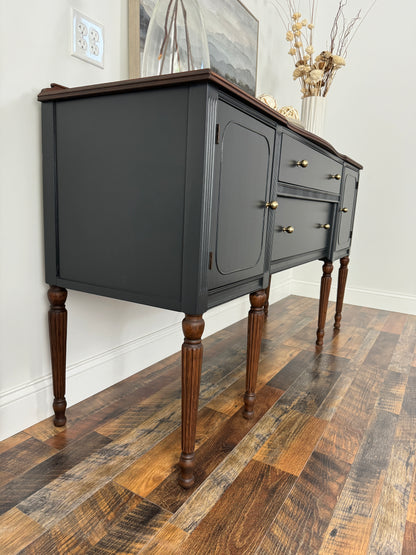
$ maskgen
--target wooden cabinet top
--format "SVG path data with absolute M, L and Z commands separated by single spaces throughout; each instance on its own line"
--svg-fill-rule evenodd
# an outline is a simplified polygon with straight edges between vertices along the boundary
M 209 69 L 196 71 L 127 80 L 70 88 L 55 84 L 52 84 L 50 88 L 43 89 L 38 96 L 38 100 L 42 102 L 59 101 L 96 96 L 125 93 L 147 89 L 204 83 L 212 83 L 226 91 L 230 94 L 255 107 L 258 111 L 263 112 L 283 126 L 290 129 L 299 135 L 318 145 L 358 169 L 362 169 L 362 165 L 347 156 L 341 154 L 329 143 L 320 137 L 305 130 L 293 123 L 276 111 L 266 105 Z

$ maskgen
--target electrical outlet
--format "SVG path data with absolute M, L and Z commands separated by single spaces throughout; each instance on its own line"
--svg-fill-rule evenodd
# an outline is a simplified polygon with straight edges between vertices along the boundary
M 104 29 L 103 25 L 82 14 L 73 8 L 72 13 L 72 55 L 80 59 L 100 67 L 104 69 Z

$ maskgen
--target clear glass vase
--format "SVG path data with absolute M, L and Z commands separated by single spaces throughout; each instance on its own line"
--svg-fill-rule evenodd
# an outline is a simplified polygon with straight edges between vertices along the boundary
M 200 8 L 197 0 L 158 0 L 151 17 L 145 43 L 141 75 L 144 77 L 149 76 L 173 73 L 201 69 L 209 67 L 209 55 L 207 37 Z

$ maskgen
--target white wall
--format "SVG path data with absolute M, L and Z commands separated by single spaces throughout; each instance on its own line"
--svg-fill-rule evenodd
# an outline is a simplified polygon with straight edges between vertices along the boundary
M 0 0 L 0 407 L 0 438 L 4 438 L 51 414 L 52 399 L 47 331 L 47 305 L 43 271 L 42 204 L 41 200 L 42 182 L 40 128 L 40 105 L 36 100 L 37 93 L 52 82 L 73 86 L 127 78 L 127 0 Z M 414 230 L 411 212 L 416 202 L 411 172 L 412 124 L 415 120 L 412 84 L 407 82 L 409 71 L 398 55 L 411 50 L 411 36 L 401 36 L 400 49 L 391 30 L 400 28 L 399 16 L 393 25 L 394 13 L 381 3 L 365 23 L 350 52 L 348 65 L 339 76 L 329 97 L 327 135 L 337 148 L 362 162 L 366 167 L 362 180 L 347 301 L 416 313 L 414 280 L 415 266 L 411 246 Z M 70 291 L 67 304 L 69 315 L 67 400 L 72 404 L 178 350 L 181 342 L 180 314 Z M 291 66 L 280 22 L 271 3 L 264 0 L 245 0 L 246 5 L 260 21 L 258 92 L 269 92 L 278 98 L 280 104 L 300 104 L 297 86 L 291 82 Z M 106 45 L 104 70 L 69 56 L 70 8 L 75 8 L 104 24 Z M 316 294 L 320 268 L 317 262 L 313 267 L 281 273 L 273 279 L 272 300 L 276 300 L 293 290 L 301 294 Z M 247 299 L 240 299 L 208 312 L 205 336 L 245 316 L 247 311 Z M 414 3 L 407 0 L 406 12 L 415 15 Z M 375 64 L 380 75 L 380 85 L 374 86 Z M 372 289 L 386 294 L 373 294 Z

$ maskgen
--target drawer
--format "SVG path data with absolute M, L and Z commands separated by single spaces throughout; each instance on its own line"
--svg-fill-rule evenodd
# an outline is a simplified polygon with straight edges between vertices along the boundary
M 272 262 L 299 255 L 319 251 L 325 252 L 329 247 L 333 230 L 333 210 L 336 205 L 332 203 L 294 198 L 284 198 L 280 197 L 278 210 L 276 214 L 272 253 Z M 329 229 L 322 227 L 324 225 L 330 225 Z
M 342 164 L 306 145 L 302 142 L 287 135 L 284 135 L 282 141 L 279 181 L 300 186 L 319 190 L 336 194 L 340 194 L 340 188 L 342 172 Z

